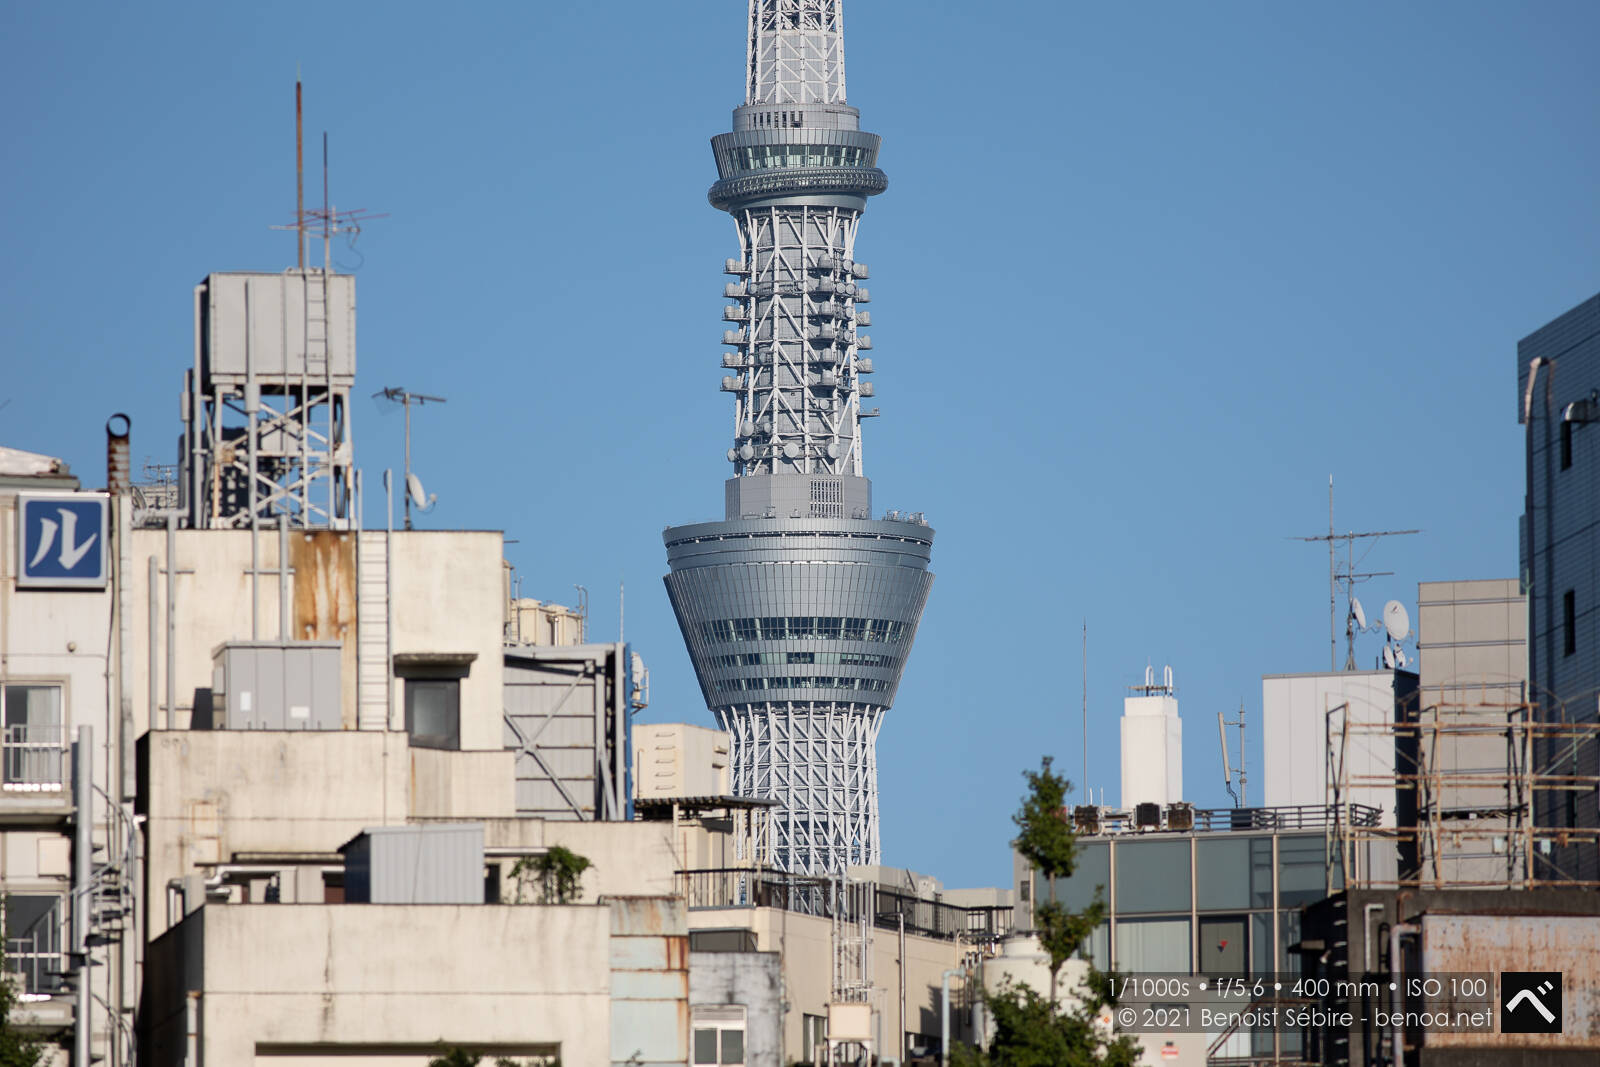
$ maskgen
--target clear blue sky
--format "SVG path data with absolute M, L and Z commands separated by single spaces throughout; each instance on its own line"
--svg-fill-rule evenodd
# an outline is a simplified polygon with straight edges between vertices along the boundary
M 1174 665 L 1186 727 L 1185 791 L 1200 805 L 1224 804 L 1212 718 L 1243 703 L 1259 723 L 1260 675 L 1327 666 L 1326 555 L 1289 537 L 1325 529 L 1327 476 L 1335 476 L 1341 529 L 1422 527 L 1425 535 L 1380 543 L 1364 568 L 1395 572 L 1362 588 L 1366 602 L 1414 601 L 1417 580 L 1514 576 L 1521 491 L 1514 366 L 1516 340 L 1600 288 L 1599 4 L 1587 3 L 1079 3 L 848 2 L 849 99 L 884 140 L 890 191 L 870 204 L 856 251 L 871 268 L 878 404 L 865 452 L 879 507 L 924 510 L 937 530 L 934 594 L 879 751 L 885 859 L 962 884 L 1004 882 L 1020 771 L 1048 752 L 1081 776 L 1079 627 L 1089 620 L 1090 783 L 1116 797 L 1120 699 L 1149 662 Z M 386 212 L 336 264 L 359 269 L 359 389 L 397 385 L 450 398 L 416 417 L 416 466 L 441 503 L 423 525 L 506 529 L 527 595 L 565 601 L 586 584 L 596 638 L 616 635 L 618 578 L 627 578 L 626 634 L 653 667 L 652 720 L 708 721 L 663 590 L 662 525 L 720 517 L 731 401 L 718 392 L 722 260 L 736 252 L 732 223 L 703 199 L 714 174 L 708 143 L 741 99 L 744 3 L 618 3 L 166 5 L 13 5 L 5 16 L 3 84 L 11 104 L 0 362 L 0 443 L 66 457 L 90 484 L 103 482 L 103 420 L 116 410 L 133 416 L 135 460 L 172 461 L 181 375 L 191 355 L 190 289 L 206 272 L 292 266 L 293 239 L 267 227 L 293 219 L 293 78 L 303 68 L 310 144 L 331 133 L 335 205 Z M 401 463 L 400 422 L 363 403 L 356 410 L 357 461 L 371 473 Z

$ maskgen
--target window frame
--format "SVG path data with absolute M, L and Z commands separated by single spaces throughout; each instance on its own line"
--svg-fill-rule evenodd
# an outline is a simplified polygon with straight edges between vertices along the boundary
M 68 687 L 65 679 L 15 676 L 0 684 L 0 792 L 59 792 L 66 789 L 68 776 Z M 33 722 L 11 723 L 10 718 L 10 691 L 30 689 L 54 690 L 54 723 Z
M 476 660 L 476 653 L 406 653 L 394 655 L 394 676 L 404 683 L 402 695 L 403 725 L 411 747 L 451 751 L 461 751 L 461 731 L 462 681 L 469 676 L 471 664 Z M 453 692 L 453 709 L 451 713 L 451 734 L 418 734 L 416 728 L 416 711 L 415 696 L 421 693 L 421 685 L 447 683 L 446 692 Z

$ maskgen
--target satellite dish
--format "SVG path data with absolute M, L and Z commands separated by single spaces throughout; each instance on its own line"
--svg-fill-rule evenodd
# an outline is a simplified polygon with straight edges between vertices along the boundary
M 421 510 L 427 510 L 437 499 L 436 495 L 430 496 L 425 494 L 423 485 L 419 477 L 414 473 L 409 473 L 406 478 L 408 494 L 414 505 Z
M 1407 665 L 1408 660 L 1403 649 L 1397 646 L 1395 652 L 1396 666 L 1402 668 Z
M 1382 653 L 1382 658 L 1385 668 L 1390 669 L 1394 669 L 1396 665 L 1394 652 L 1391 646 L 1385 644 Z
M 1358 598 L 1352 596 L 1350 600 L 1350 612 L 1355 621 L 1358 630 L 1364 630 L 1367 625 L 1366 617 L 1362 606 Z
M 1384 621 L 1390 638 L 1398 643 L 1410 634 L 1409 616 L 1405 606 L 1397 600 L 1390 600 L 1384 606 Z

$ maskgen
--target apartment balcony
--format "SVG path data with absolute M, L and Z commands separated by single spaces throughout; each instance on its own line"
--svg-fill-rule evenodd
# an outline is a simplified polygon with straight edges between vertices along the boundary
M 7 824 L 55 822 L 65 817 L 72 809 L 69 749 L 66 728 L 59 725 L 13 724 L 0 729 L 0 823 Z

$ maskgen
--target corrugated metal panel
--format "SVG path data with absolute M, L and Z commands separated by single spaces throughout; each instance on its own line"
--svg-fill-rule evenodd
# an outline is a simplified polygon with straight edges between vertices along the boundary
M 483 903 L 484 896 L 483 828 L 481 824 L 440 824 L 436 825 L 370 828 L 343 848 L 346 862 L 345 900 L 352 903 L 463 904 Z
M 1559 971 L 1563 973 L 1563 1033 L 1550 1035 L 1430 1033 L 1425 1040 L 1428 1047 L 1472 1047 L 1600 1050 L 1600 952 L 1600 920 L 1590 916 L 1509 915 L 1426 915 L 1422 916 L 1423 969 L 1430 973 L 1472 973 L 1497 975 L 1505 971 Z

